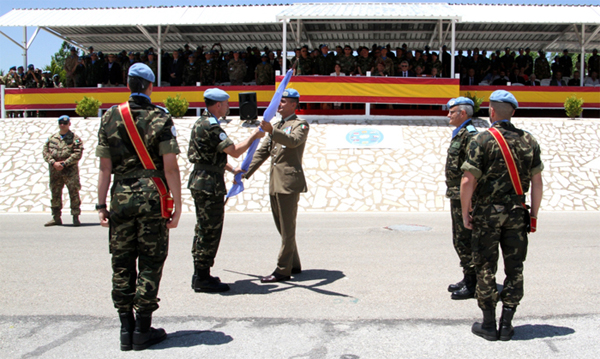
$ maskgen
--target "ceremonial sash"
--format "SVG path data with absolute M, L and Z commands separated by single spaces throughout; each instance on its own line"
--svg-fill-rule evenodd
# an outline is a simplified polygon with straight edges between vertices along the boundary
M 495 128 L 491 126 L 488 130 L 496 140 L 500 148 L 506 164 L 513 187 L 518 196 L 523 196 L 523 191 L 519 174 L 513 157 L 509 147 L 503 135 Z M 535 232 L 537 224 L 537 218 L 529 215 L 528 207 L 525 203 L 521 202 L 521 204 L 526 211 L 527 214 L 526 219 L 526 224 L 528 227 L 528 232 Z
M 145 146 L 144 143 L 132 118 L 128 101 L 118 105 L 119 112 L 124 120 L 125 127 L 135 149 L 145 169 L 150 170 L 156 170 L 156 167 Z M 163 218 L 171 218 L 173 210 L 173 199 L 168 190 L 167 187 L 162 178 L 158 177 L 151 177 L 159 193 L 161 206 L 161 214 Z

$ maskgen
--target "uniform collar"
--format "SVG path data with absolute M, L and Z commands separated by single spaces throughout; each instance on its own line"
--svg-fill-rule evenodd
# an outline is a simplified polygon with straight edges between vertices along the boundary
M 145 98 L 150 102 L 151 102 L 151 98 L 148 96 L 142 93 L 131 93 L 130 98 L 135 97 L 133 96 L 137 96 Z
M 294 118 L 295 114 L 294 112 L 293 114 L 283 119 L 282 120 L 281 122 L 283 123 L 292 119 L 293 116 Z
M 471 123 L 471 119 L 467 119 L 467 120 L 463 122 L 460 126 L 456 127 L 452 132 L 452 138 L 454 138 L 459 133 L 461 129 L 465 127 L 469 124 Z
M 492 127 L 494 127 L 497 123 L 500 127 L 503 122 L 509 123 L 510 121 L 506 119 L 502 120 L 498 120 L 492 123 L 491 126 Z

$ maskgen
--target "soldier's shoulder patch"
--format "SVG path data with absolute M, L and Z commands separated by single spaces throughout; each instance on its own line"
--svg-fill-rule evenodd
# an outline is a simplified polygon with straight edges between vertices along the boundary
M 167 108 L 161 106 L 155 105 L 157 108 L 162 110 L 167 114 L 169 114 L 169 112 Z
M 467 125 L 469 126 L 466 126 L 466 128 L 470 133 L 474 134 L 478 133 L 478 130 L 474 127 L 476 126 L 471 125 Z
M 209 120 L 210 125 L 212 126 L 219 125 L 219 123 L 216 118 L 212 117 L 210 117 Z
M 301 130 L 302 128 L 303 130 L 308 128 L 308 125 L 306 124 L 301 124 L 300 126 Z
M 171 132 L 174 137 L 177 137 L 177 132 L 175 126 L 172 126 L 171 128 Z
M 222 141 L 226 140 L 228 136 L 227 135 L 225 132 L 223 132 L 219 134 L 219 139 Z

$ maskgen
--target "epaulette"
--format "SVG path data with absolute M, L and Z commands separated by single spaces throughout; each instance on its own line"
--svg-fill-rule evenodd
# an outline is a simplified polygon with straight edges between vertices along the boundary
M 467 125 L 466 128 L 469 132 L 473 134 L 477 134 L 478 132 L 478 130 L 472 125 Z
M 214 126 L 218 126 L 219 124 L 218 120 L 217 120 L 212 116 L 210 116 L 209 119 L 208 119 L 211 126 L 211 127 Z
M 156 107 L 162 110 L 167 114 L 169 114 L 169 112 L 167 108 L 161 106 L 155 105 Z

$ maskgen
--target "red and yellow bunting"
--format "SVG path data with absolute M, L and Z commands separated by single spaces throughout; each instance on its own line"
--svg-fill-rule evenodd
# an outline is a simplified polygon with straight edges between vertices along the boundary
M 460 90 L 460 95 L 464 96 L 469 92 L 473 95 L 475 94 L 483 99 L 482 107 L 489 107 L 489 97 L 491 93 L 499 89 L 503 89 L 513 93 L 519 104 L 519 108 L 563 108 L 565 100 L 573 95 L 584 100 L 583 108 L 592 109 L 596 109 L 600 108 L 600 87 L 551 87 L 547 86 L 541 87 L 519 86 L 509 86 L 505 87 L 491 86 L 462 86 Z

